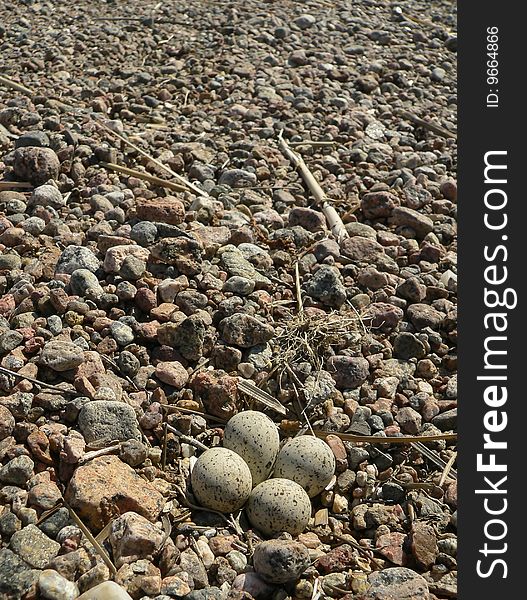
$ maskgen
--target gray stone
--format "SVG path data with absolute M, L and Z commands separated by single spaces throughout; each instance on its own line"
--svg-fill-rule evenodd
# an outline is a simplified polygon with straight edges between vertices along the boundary
M 414 357 L 420 359 L 426 357 L 426 350 L 424 345 L 414 334 L 406 332 L 398 334 L 394 341 L 393 345 L 394 357 L 407 360 Z
M 398 600 L 429 600 L 429 588 L 425 579 L 413 570 L 403 567 L 392 567 L 371 573 L 368 577 L 368 581 L 371 587 L 361 596 L 361 600 L 393 600 L 395 597 Z
M 226 280 L 223 286 L 223 291 L 230 292 L 235 294 L 244 296 L 250 294 L 254 290 L 255 284 L 254 280 L 248 278 L 237 276 L 232 276 Z
M 34 525 L 28 525 L 13 535 L 10 542 L 9 548 L 13 551 L 30 566 L 34 568 L 42 569 L 46 567 L 49 561 L 57 556 L 60 549 L 60 544 L 52 540 L 42 532 Z
M 78 419 L 79 428 L 88 444 L 96 440 L 104 440 L 109 441 L 114 440 L 125 441 L 131 439 L 141 440 L 141 434 L 137 422 L 137 418 L 135 412 L 131 406 L 122 402 L 100 400 L 90 402 L 81 409 Z
M 15 140 L 15 148 L 28 147 L 48 147 L 50 142 L 48 135 L 42 131 L 34 130 L 36 131 L 29 131 L 25 132 L 21 135 Z
M 20 600 L 36 581 L 38 577 L 38 571 L 32 569 L 19 557 L 15 553 L 8 549 L 0 549 L 0 597 L 4 600 Z
M 427 304 L 416 303 L 409 306 L 407 310 L 407 316 L 416 329 L 420 330 L 429 327 L 432 329 L 437 329 L 441 324 L 444 319 L 444 314 L 438 311 L 431 306 Z
M 132 328 L 128 325 L 120 321 L 114 321 L 110 326 L 110 331 L 112 336 L 115 340 L 120 346 L 125 346 L 132 343 L 135 338 Z
M 223 172 L 219 179 L 219 185 L 226 185 L 232 188 L 236 188 L 251 187 L 257 185 L 257 178 L 254 173 L 241 169 L 231 169 Z
M 271 325 L 260 319 L 243 313 L 235 313 L 234 315 L 224 318 L 219 324 L 219 329 L 223 338 L 227 343 L 244 348 L 249 348 L 269 341 L 274 336 L 274 329 Z
M 46 184 L 36 187 L 33 191 L 29 202 L 33 205 L 48 207 L 58 209 L 66 205 L 66 203 L 60 191 L 54 186 Z
M 294 20 L 295 25 L 301 29 L 306 29 L 311 27 L 316 23 L 316 19 L 313 15 L 307 14 L 303 14 Z
M 330 357 L 327 363 L 327 370 L 332 376 L 338 388 L 343 389 L 354 389 L 361 385 L 369 376 L 369 363 L 364 357 L 352 357 L 340 355 Z
M 96 298 L 101 296 L 104 292 L 96 275 L 87 269 L 81 268 L 72 272 L 70 282 L 70 289 L 73 294 L 81 296 L 87 296 L 89 291 L 91 296 Z
M 436 427 L 442 431 L 457 430 L 457 407 L 439 414 L 432 418 L 432 424 Z
M 77 367 L 84 362 L 84 352 L 79 346 L 71 342 L 56 340 L 52 340 L 47 342 L 42 350 L 39 360 L 40 364 L 58 372 L 66 371 Z
M 23 340 L 23 335 L 19 332 L 14 330 L 10 330 L 5 332 L 0 335 L 0 354 L 5 354 L 10 352 L 16 348 L 21 344 Z
M 417 237 L 422 238 L 424 237 L 433 230 L 433 221 L 425 215 L 413 209 L 405 207 L 397 207 L 393 209 L 390 220 L 391 223 L 397 226 L 409 227 L 416 232 Z
M 71 274 L 78 269 L 86 269 L 94 273 L 100 268 L 100 260 L 94 255 L 92 251 L 85 247 L 72 245 L 64 249 L 60 256 L 55 269 L 55 273 L 62 273 Z
M 256 546 L 253 556 L 253 563 L 255 571 L 264 579 L 270 583 L 279 584 L 297 580 L 304 571 L 310 564 L 310 556 L 306 547 L 302 544 L 297 542 L 285 540 L 271 540 L 263 542 Z
M 0 481 L 5 484 L 10 485 L 23 486 L 33 474 L 34 463 L 27 455 L 22 455 L 12 459 L 0 469 Z
M 140 221 L 133 226 L 130 233 L 130 238 L 135 241 L 140 245 L 144 247 L 148 247 L 155 242 L 158 234 L 157 226 L 153 223 L 146 221 Z
M 338 270 L 330 266 L 324 265 L 319 268 L 308 282 L 306 286 L 306 293 L 310 296 L 319 300 L 330 307 L 339 308 L 346 301 L 346 291 L 341 279 Z
M 42 597 L 48 600 L 75 600 L 79 594 L 79 590 L 77 586 L 74 582 L 68 580 L 53 569 L 45 569 L 40 574 L 38 582 L 39 591 Z

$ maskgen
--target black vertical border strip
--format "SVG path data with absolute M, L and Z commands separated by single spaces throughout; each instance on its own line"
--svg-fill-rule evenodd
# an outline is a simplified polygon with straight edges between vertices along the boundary
M 527 199 L 522 180 L 527 177 L 527 144 L 525 140 L 524 61 L 526 52 L 523 42 L 526 35 L 522 28 L 521 4 L 508 1 L 499 2 L 458 0 L 458 145 L 459 293 L 459 444 L 458 586 L 460 600 L 476 600 L 520 598 L 524 577 L 522 537 L 527 527 L 522 508 L 527 501 L 522 490 L 524 456 L 527 451 L 527 428 L 524 366 L 526 361 L 525 338 L 527 327 L 523 313 L 524 300 L 521 291 L 521 280 L 525 271 L 527 232 Z M 499 347 L 507 350 L 506 358 L 500 358 L 507 366 L 507 381 L 498 383 L 507 387 L 508 402 L 500 409 L 507 412 L 508 425 L 504 432 L 490 435 L 494 438 L 507 441 L 508 449 L 495 451 L 496 462 L 507 464 L 507 473 L 482 473 L 477 471 L 477 455 L 482 452 L 487 463 L 490 451 L 483 450 L 484 416 L 490 409 L 484 402 L 484 392 L 490 381 L 478 381 L 478 376 L 498 373 L 484 369 L 484 344 L 486 336 L 500 334 L 484 328 L 485 314 L 499 311 L 506 312 L 508 327 L 504 334 L 508 340 Z M 501 211 L 488 211 L 484 204 L 485 193 L 490 187 L 484 182 L 485 152 L 506 150 L 507 184 L 497 186 L 507 193 L 507 206 Z M 499 84 L 494 86 L 487 84 L 487 28 L 494 26 L 499 30 Z M 507 287 L 518 292 L 518 303 L 515 309 L 485 307 L 484 287 L 503 293 Z M 491 264 L 497 264 L 501 276 L 505 265 L 509 271 L 507 281 L 501 286 L 492 286 L 485 282 L 484 269 Z M 485 525 L 492 519 L 502 519 L 509 530 L 503 540 L 492 540 L 485 537 Z M 489 230 L 484 223 L 485 212 L 496 218 L 507 213 L 508 225 L 499 232 Z M 474 490 L 489 489 L 484 476 L 496 483 L 505 475 L 508 479 L 499 489 L 506 489 L 507 494 L 476 494 Z M 483 248 L 495 249 L 500 243 L 507 247 L 507 262 L 502 252 L 493 263 L 485 260 Z M 490 88 L 499 89 L 499 108 L 487 108 L 486 101 Z M 490 508 L 501 509 L 506 497 L 508 510 L 499 516 L 490 515 L 484 508 L 485 497 Z M 491 535 L 500 536 L 500 524 L 491 524 L 488 529 Z M 482 554 L 486 544 L 494 553 Z M 478 575 L 478 559 L 481 571 L 489 576 Z

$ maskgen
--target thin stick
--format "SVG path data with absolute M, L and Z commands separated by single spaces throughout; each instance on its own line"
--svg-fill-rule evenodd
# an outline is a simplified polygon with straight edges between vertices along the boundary
M 199 195 L 204 197 L 208 197 L 208 194 L 203 190 L 186 180 L 171 169 L 153 157 L 136 145 L 124 137 L 114 131 L 97 119 L 94 119 L 95 123 L 102 128 L 108 133 L 125 144 L 132 148 L 162 169 L 164 170 L 186 187 L 190 189 Z
M 22 93 L 28 96 L 32 96 L 34 92 L 21 84 L 14 81 L 4 76 L 0 76 L 0 84 L 8 88 L 13 89 Z
M 98 542 L 86 526 L 78 516 L 70 505 L 63 499 L 64 504 L 68 510 L 71 517 L 82 531 L 91 543 L 114 576 L 117 572 L 117 570 L 104 548 Z
M 184 434 L 174 427 L 168 424 L 165 424 L 167 430 L 173 433 L 179 437 L 182 441 L 200 449 L 205 451 L 209 449 L 208 447 L 194 438 Z
M 8 191 L 14 189 L 30 189 L 33 187 L 31 183 L 25 182 L 16 182 L 4 181 L 0 181 L 0 191 Z
M 419 126 L 429 130 L 438 135 L 447 138 L 456 139 L 457 135 L 449 130 L 443 127 L 422 119 L 405 110 L 399 109 L 396 113 L 403 118 L 410 121 Z
M 455 461 L 457 457 L 457 453 L 455 452 L 454 452 L 449 460 L 446 465 L 441 476 L 438 486 L 442 487 L 445 482 L 446 479 L 451 471 L 452 466 Z
M 329 435 L 335 435 L 345 441 L 358 442 L 363 442 L 387 444 L 411 444 L 417 442 L 432 442 L 440 440 L 457 440 L 457 433 L 419 436 L 409 436 L 387 437 L 349 434 L 349 433 L 330 432 L 319 430 L 314 430 L 314 434 L 318 437 L 324 439 Z
M 295 263 L 295 282 L 297 298 L 298 310 L 299 313 L 303 313 L 303 304 L 301 294 L 300 278 L 299 271 L 298 261 L 296 262 Z
M 0 371 L 5 373 L 19 378 L 22 380 L 26 380 L 39 385 L 43 387 L 48 388 L 61 393 L 70 394 L 78 394 L 77 390 L 70 390 L 61 388 L 52 384 L 49 384 L 39 380 L 23 374 L 18 373 L 4 367 L 0 366 Z
M 299 155 L 292 150 L 284 139 L 281 131 L 278 137 L 278 143 L 280 148 L 285 155 L 300 173 L 305 182 L 321 209 L 325 217 L 331 231 L 339 242 L 348 237 L 348 233 L 340 217 L 336 211 L 330 204 L 326 195 L 300 155 Z
M 120 173 L 150 182 L 156 185 L 176 191 L 185 191 L 187 188 L 178 184 L 160 178 L 149 174 L 112 163 L 107 163 L 101 162 L 101 166 Z
M 238 389 L 247 395 L 282 415 L 287 415 L 287 410 L 281 403 L 266 392 L 262 390 L 248 380 L 238 378 Z

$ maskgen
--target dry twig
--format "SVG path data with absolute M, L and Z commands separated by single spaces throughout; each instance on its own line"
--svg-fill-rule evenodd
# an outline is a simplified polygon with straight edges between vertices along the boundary
M 188 189 L 186 187 L 163 179 L 153 175 L 112 163 L 106 163 L 102 162 L 101 166 L 122 174 L 135 177 L 154 184 L 161 187 L 176 191 L 184 191 Z
M 349 237 L 344 225 L 340 217 L 334 208 L 330 203 L 325 193 L 307 166 L 302 157 L 293 151 L 285 140 L 281 131 L 278 139 L 278 143 L 280 148 L 284 154 L 298 170 L 322 211 L 325 217 L 329 227 L 338 242 L 345 238 Z

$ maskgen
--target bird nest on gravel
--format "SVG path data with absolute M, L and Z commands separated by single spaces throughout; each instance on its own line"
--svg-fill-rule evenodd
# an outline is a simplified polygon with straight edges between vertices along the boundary
M 324 369 L 326 359 L 337 351 L 357 345 L 366 331 L 360 315 L 356 313 L 341 314 L 336 312 L 320 315 L 306 315 L 305 311 L 301 311 L 277 328 L 273 342 L 273 370 L 280 378 L 286 370 L 291 374 L 291 367 L 302 362 L 308 362 L 315 373 Z

